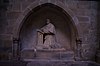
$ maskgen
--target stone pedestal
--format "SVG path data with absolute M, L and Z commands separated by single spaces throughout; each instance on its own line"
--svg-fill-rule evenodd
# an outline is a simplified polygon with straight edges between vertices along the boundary
M 59 49 L 37 49 L 35 53 L 34 49 L 23 50 L 22 52 L 22 56 L 21 54 L 23 60 L 27 60 L 26 61 L 31 59 L 32 60 L 74 60 L 74 52 L 72 51 L 67 51 L 63 48 Z

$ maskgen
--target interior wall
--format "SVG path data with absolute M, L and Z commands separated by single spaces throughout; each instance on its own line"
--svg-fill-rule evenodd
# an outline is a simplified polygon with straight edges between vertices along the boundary
M 97 37 L 99 40 L 99 30 L 97 30 L 97 26 L 99 26 L 99 21 L 100 21 L 98 16 L 96 15 L 99 15 L 99 9 L 97 9 L 97 3 L 99 6 L 99 2 L 95 1 L 85 1 L 77 0 L 79 1 L 73 0 L 67 0 L 69 1 L 65 0 L 0 0 L 0 7 L 1 5 L 0 12 L 0 47 L 1 47 L 0 49 L 2 53 L 0 55 L 0 61 L 1 59 L 5 60 L 3 59 L 8 59 L 9 53 L 11 53 L 12 49 L 11 46 L 12 48 L 13 41 L 13 37 L 16 38 L 18 38 L 19 37 L 17 33 L 18 32 L 19 34 L 19 30 L 15 30 L 20 28 L 20 24 L 21 24 L 24 17 L 26 16 L 27 12 L 32 11 L 30 10 L 37 6 L 43 4 L 47 3 L 51 3 L 56 5 L 62 8 L 71 15 L 72 19 L 73 19 L 79 33 L 79 35 L 82 39 L 82 54 L 83 59 L 88 60 L 94 59 L 97 54 L 95 54 L 96 48 L 97 47 L 98 47 L 99 42 L 96 41 Z M 77 18 L 75 19 L 74 20 L 74 15 Z M 97 24 L 97 20 L 98 18 L 98 22 Z M 52 22 L 54 20 L 53 18 Z

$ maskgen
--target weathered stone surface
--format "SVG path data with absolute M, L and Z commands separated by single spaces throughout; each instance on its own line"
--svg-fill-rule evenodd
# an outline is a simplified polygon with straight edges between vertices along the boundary
M 0 66 L 26 66 L 27 62 L 21 61 L 12 61 L 8 60 L 10 61 L 0 61 Z
M 88 4 L 91 4 L 91 2 L 85 1 L 80 1 L 77 3 L 77 7 L 80 9 L 90 9 L 91 7 L 92 6 Z M 81 5 L 80 6 L 80 4 L 81 4 Z
M 95 60 L 94 56 L 96 52 L 96 50 L 95 45 L 83 44 L 82 45 L 82 56 L 84 60 Z
M 90 22 L 90 18 L 87 16 L 78 16 L 78 20 L 84 22 Z
M 99 3 L 95 1 L 83 1 L 77 0 L 79 1 L 71 0 L 72 1 L 68 0 L 1 0 L 0 3 L 0 35 L 1 33 L 0 38 L 0 44 L 1 42 L 2 46 L 6 46 L 10 47 L 11 42 L 9 42 L 13 39 L 11 37 L 15 31 L 13 31 L 13 27 L 14 29 L 18 23 L 20 26 L 19 21 L 16 21 L 18 17 L 19 17 L 25 19 L 27 14 L 36 6 L 42 4 L 47 3 L 47 1 L 52 1 L 48 3 L 54 3 L 58 6 L 61 6 L 63 10 L 65 8 L 67 10 L 66 8 L 68 8 L 71 12 L 72 13 L 76 16 L 79 16 L 77 17 L 79 24 L 77 26 L 75 25 L 77 28 L 77 32 L 78 30 L 79 37 L 82 37 L 82 43 L 87 45 L 83 46 L 83 50 L 87 52 L 85 52 L 83 53 L 87 55 L 84 55 L 84 59 L 90 58 L 88 59 L 90 59 L 94 57 L 95 57 L 95 56 L 94 52 L 95 53 L 94 49 L 95 51 L 97 44 L 96 46 L 97 42 L 99 46 L 99 35 L 100 37 L 99 32 L 100 32 L 99 27 L 100 26 L 99 23 L 100 21 L 99 16 L 99 12 L 100 8 L 99 7 Z M 61 23 L 60 22 L 64 21 L 63 20 L 59 20 L 60 26 L 61 25 L 65 25 Z M 24 13 L 23 12 L 26 8 L 28 11 Z M 72 16 L 68 13 L 70 15 L 66 15 L 71 17 L 68 17 L 72 19 Z M 56 19 L 54 18 L 56 17 L 49 16 L 51 17 L 55 20 L 58 20 Z M 96 40 L 98 36 L 98 43 Z M 30 34 L 30 29 L 29 31 L 28 29 L 29 33 L 27 34 Z M 21 17 L 20 16 L 22 14 L 24 15 Z M 67 20 L 67 18 L 66 17 L 62 17 L 65 18 Z M 44 13 L 42 16 L 42 18 L 44 14 L 45 15 Z M 67 21 L 66 22 L 70 21 L 69 20 Z M 28 25 L 27 29 L 29 27 Z M 24 40 L 27 41 L 27 40 L 28 39 Z M 31 20 L 28 22 L 29 23 Z M 6 35 L 9 34 L 11 35 Z M 90 47 L 93 46 L 95 47 Z M 28 6 L 28 10 L 27 8 Z M 51 11 L 53 11 L 52 9 Z M 26 36 L 25 34 L 24 36 Z M 62 38 L 61 40 L 63 40 Z
M 21 13 L 22 12 L 8 12 L 7 15 L 8 19 L 17 19 Z
M 1 40 L 12 40 L 12 35 L 6 34 L 1 34 L 0 37 Z
M 79 16 L 90 16 L 91 12 L 90 9 L 77 9 L 79 8 L 75 9 L 75 14 Z
M 74 61 L 74 52 L 73 51 L 69 51 L 61 50 L 63 51 L 59 50 L 50 49 L 52 50 L 48 49 L 50 50 L 45 49 L 43 50 L 38 50 L 35 52 L 34 53 L 34 49 L 26 49 L 28 50 L 23 50 L 21 54 L 23 60 L 27 59 L 28 61 L 29 59 L 36 60 L 34 59 L 39 60 L 39 59 L 42 60 L 48 60 L 46 59 L 51 60 L 61 60 Z
M 51 0 L 51 3 L 55 3 L 56 5 L 57 1 L 55 0 Z
M 48 3 L 48 0 L 40 0 L 39 3 L 40 4 Z
M 20 12 L 21 10 L 21 6 L 20 2 L 13 2 L 9 5 L 10 6 L 6 8 L 10 11 Z
M 48 60 L 49 61 L 44 60 L 46 61 L 33 61 L 28 63 L 27 66 L 33 66 L 31 65 L 38 66 L 99 66 L 99 64 L 91 62 L 87 61 L 89 62 L 84 62 L 78 61 L 80 62 L 67 61 L 54 61 L 50 60 L 52 61 Z

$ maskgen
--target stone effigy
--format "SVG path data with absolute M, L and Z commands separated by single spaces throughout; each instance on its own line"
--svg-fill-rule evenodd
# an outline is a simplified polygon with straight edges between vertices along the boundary
M 47 19 L 47 23 L 46 21 L 47 24 L 41 28 L 39 29 L 37 29 L 37 35 L 38 33 L 37 37 L 38 35 L 37 42 L 37 48 L 40 49 L 46 49 L 57 48 L 58 47 L 55 37 L 56 34 L 55 27 L 50 21 L 50 19 Z

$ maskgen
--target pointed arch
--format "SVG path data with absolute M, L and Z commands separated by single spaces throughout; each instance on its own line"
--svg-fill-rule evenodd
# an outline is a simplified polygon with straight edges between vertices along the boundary
M 55 8 L 59 11 L 63 13 L 66 18 L 67 16 L 70 21 L 68 22 L 71 27 L 70 26 L 71 29 L 71 33 L 72 31 L 71 36 L 71 41 L 72 39 L 71 44 L 73 45 L 71 45 L 74 50 L 76 45 L 75 44 L 75 39 L 78 38 L 79 38 L 79 32 L 77 26 L 78 22 L 77 18 L 70 9 L 66 7 L 65 9 L 65 5 L 61 4 L 49 3 L 44 3 L 40 5 L 41 4 L 38 4 L 34 5 L 34 3 L 30 5 L 25 9 L 25 10 L 19 17 L 16 21 L 17 24 L 16 25 L 14 28 L 14 30 L 13 37 L 18 39 L 19 37 L 20 31 L 26 19 L 33 13 L 34 13 L 43 7 L 48 6 L 53 7 L 51 8 Z M 36 3 L 37 3 L 37 2 L 36 1 Z
M 33 3 L 26 8 L 20 15 L 17 19 L 15 23 L 16 23 L 16 27 L 15 25 L 14 30 L 13 37 L 18 38 L 19 36 L 20 29 L 24 22 L 24 21 L 27 17 L 28 16 L 32 13 L 34 8 L 39 7 L 41 7 L 41 5 L 45 5 L 49 3 L 44 3 L 40 5 L 39 2 L 34 2 L 36 3 Z M 64 6 L 66 5 L 64 5 L 60 3 L 61 4 L 50 3 L 49 4 L 53 5 L 58 8 L 62 10 L 62 12 L 66 14 L 66 15 L 70 17 L 70 20 L 72 20 L 72 23 L 77 33 L 76 33 L 79 38 L 79 34 L 78 27 L 77 26 L 79 22 L 77 18 L 73 12 L 67 7 Z M 59 3 L 59 2 L 58 1 L 58 3 Z M 34 6 L 34 4 L 35 4 L 35 5 Z

